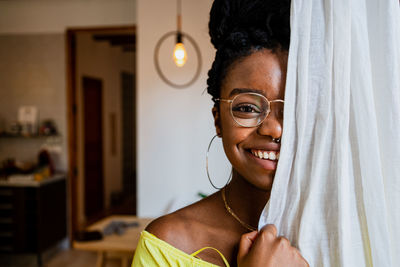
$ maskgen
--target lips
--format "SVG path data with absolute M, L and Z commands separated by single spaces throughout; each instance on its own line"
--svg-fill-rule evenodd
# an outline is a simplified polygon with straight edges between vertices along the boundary
M 247 152 L 251 159 L 252 160 L 250 161 L 255 163 L 263 169 L 269 171 L 275 171 L 277 167 L 279 158 L 280 156 L 280 145 L 276 144 L 264 144 L 262 145 L 256 146 L 256 148 L 250 148 L 246 149 Z

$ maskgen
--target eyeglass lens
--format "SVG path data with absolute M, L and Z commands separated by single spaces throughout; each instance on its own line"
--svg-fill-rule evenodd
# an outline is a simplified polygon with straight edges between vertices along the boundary
M 267 99 L 260 95 L 252 93 L 243 93 L 236 96 L 233 100 L 231 104 L 231 109 L 232 115 L 235 121 L 240 125 L 246 127 L 253 127 L 259 125 L 265 118 L 269 114 L 270 108 L 269 101 L 268 103 Z

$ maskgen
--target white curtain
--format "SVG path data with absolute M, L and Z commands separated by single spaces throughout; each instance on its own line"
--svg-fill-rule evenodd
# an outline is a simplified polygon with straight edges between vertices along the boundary
M 270 199 L 261 216 L 259 227 L 271 223 L 277 226 L 279 234 L 288 237 L 312 266 L 372 266 L 377 267 L 400 266 L 400 16 L 398 0 L 292 0 L 291 19 L 291 41 L 285 99 L 284 128 L 280 158 Z

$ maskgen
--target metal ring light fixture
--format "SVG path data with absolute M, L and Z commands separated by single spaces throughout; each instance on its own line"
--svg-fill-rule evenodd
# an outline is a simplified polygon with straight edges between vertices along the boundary
M 172 31 L 167 33 L 163 35 L 157 43 L 155 49 L 154 55 L 154 59 L 155 65 L 157 72 L 163 81 L 169 85 L 174 88 L 181 89 L 189 86 L 196 81 L 200 74 L 202 62 L 201 61 L 201 55 L 200 50 L 198 46 L 193 38 L 187 34 L 182 32 L 182 0 L 177 0 L 177 31 Z M 167 78 L 161 69 L 159 62 L 159 51 L 162 44 L 166 39 L 171 36 L 176 36 L 176 43 L 173 55 L 175 63 L 179 68 L 185 65 L 187 58 L 186 51 L 183 42 L 183 38 L 189 41 L 193 46 L 195 50 L 197 57 L 197 68 L 194 76 L 189 82 L 181 84 L 176 83 Z
M 157 72 L 163 81 L 172 87 L 178 89 L 182 89 L 187 87 L 191 85 L 196 81 L 200 74 L 201 70 L 202 63 L 201 58 L 201 53 L 199 48 L 195 41 L 192 37 L 185 33 L 178 31 L 172 31 L 163 35 L 156 44 L 154 56 L 154 61 Z M 159 51 L 162 44 L 168 37 L 173 36 L 178 36 L 176 35 L 181 34 L 182 38 L 184 38 L 190 42 L 193 46 L 196 52 L 198 65 L 197 63 L 197 66 L 196 71 L 192 79 L 188 82 L 181 84 L 175 83 L 167 78 L 165 74 L 163 73 L 159 63 Z

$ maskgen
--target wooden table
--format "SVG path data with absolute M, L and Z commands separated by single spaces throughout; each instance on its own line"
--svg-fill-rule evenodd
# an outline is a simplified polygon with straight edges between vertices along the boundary
M 119 235 L 115 234 L 103 236 L 103 240 L 83 242 L 74 241 L 73 244 L 74 249 L 90 251 L 94 251 L 98 253 L 97 263 L 97 267 L 101 267 L 105 266 L 105 261 L 108 255 L 109 256 L 121 258 L 122 267 L 128 267 L 130 264 L 129 260 L 131 259 L 133 255 L 140 237 L 141 231 L 154 219 L 148 218 L 139 218 L 135 216 L 123 215 L 114 215 L 103 219 L 88 227 L 87 230 L 92 231 L 96 230 L 101 231 L 112 221 L 123 221 L 128 223 L 133 222 L 139 222 L 139 227 L 128 227 L 123 235 Z

